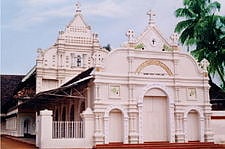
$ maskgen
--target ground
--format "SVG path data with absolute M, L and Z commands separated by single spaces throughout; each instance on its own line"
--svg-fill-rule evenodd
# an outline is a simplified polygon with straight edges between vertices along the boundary
M 37 149 L 37 147 L 34 147 L 36 146 L 30 144 L 24 143 L 8 138 L 4 136 L 1 136 L 1 149 Z

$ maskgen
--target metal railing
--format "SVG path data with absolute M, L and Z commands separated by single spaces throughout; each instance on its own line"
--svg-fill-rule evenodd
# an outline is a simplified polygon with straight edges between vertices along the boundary
M 53 121 L 53 131 L 52 129 L 53 134 L 53 138 L 84 138 L 84 129 L 83 122 L 81 121 Z

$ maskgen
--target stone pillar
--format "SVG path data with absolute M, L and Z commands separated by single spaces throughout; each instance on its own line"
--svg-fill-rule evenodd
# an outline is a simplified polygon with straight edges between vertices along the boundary
M 176 113 L 176 142 L 185 142 L 184 138 L 185 136 L 184 137 L 183 123 L 183 113 Z
M 144 143 L 143 132 L 143 104 L 141 103 L 138 104 L 139 118 L 138 122 L 139 130 L 139 143 Z
M 206 113 L 205 116 L 205 129 L 204 136 L 205 140 L 203 141 L 208 142 L 213 142 L 214 141 L 213 136 L 214 135 L 211 128 L 211 115 L 213 114 L 209 113 Z
M 205 130 L 204 121 L 204 117 L 200 117 L 200 142 L 204 142 L 204 128 Z
M 82 118 L 84 122 L 84 136 L 86 140 L 87 138 L 87 140 L 91 146 L 93 146 L 93 142 L 94 130 L 94 116 L 93 111 L 89 108 L 87 108 L 81 115 Z
M 169 112 L 170 112 L 169 116 L 169 120 L 168 120 L 170 124 L 170 143 L 174 143 L 175 141 L 175 125 L 174 110 L 174 103 L 170 103 L 169 109 L 170 108 Z
M 186 142 L 188 142 L 188 138 L 187 131 L 188 131 L 187 128 L 188 130 L 187 126 L 188 128 L 187 123 L 187 117 L 185 117 L 183 118 L 184 128 L 184 137 L 185 135 L 184 140 Z
M 87 108 L 90 108 L 91 106 L 91 98 L 90 91 L 90 87 L 87 87 Z
M 108 144 L 109 142 L 108 138 L 109 134 L 109 128 L 108 130 L 109 126 L 109 117 L 104 117 L 104 130 L 105 142 L 103 143 Z
M 124 117 L 124 138 L 123 143 L 126 144 L 128 143 L 128 117 Z
M 44 111 L 40 111 L 40 126 L 38 131 L 39 137 L 39 141 L 40 141 L 39 145 L 41 145 L 38 147 L 43 148 L 48 148 L 48 146 L 52 139 L 52 116 L 53 112 L 49 110 L 42 110 Z
M 131 112 L 133 113 L 129 113 L 129 123 L 130 121 L 129 126 L 129 143 L 133 144 L 137 144 L 138 142 L 138 136 L 137 129 L 138 131 L 137 124 L 137 116 L 138 116 L 137 112 Z
M 40 115 L 39 117 L 36 111 L 36 128 L 35 132 L 36 136 L 36 146 L 39 147 L 40 143 L 39 138 L 40 140 L 39 126 L 40 128 Z
M 102 123 L 103 121 L 103 114 L 101 113 L 95 113 L 95 132 L 94 137 L 95 141 L 94 139 L 95 145 L 98 144 L 104 144 L 104 140 L 103 129 Z

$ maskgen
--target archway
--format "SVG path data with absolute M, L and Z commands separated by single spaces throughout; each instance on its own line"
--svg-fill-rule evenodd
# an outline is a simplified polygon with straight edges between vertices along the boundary
M 159 141 L 168 141 L 168 136 L 169 132 L 168 121 L 169 123 L 168 116 L 168 101 L 167 96 L 163 91 L 159 89 L 154 88 L 145 93 L 145 95 L 143 101 L 143 140 L 144 142 Z
M 110 143 L 115 142 L 123 142 L 123 131 L 124 133 L 123 124 L 123 115 L 121 111 L 117 109 L 114 109 L 110 111 L 109 116 L 109 141 Z
M 27 120 L 24 120 L 24 137 L 30 137 L 29 128 L 30 130 L 30 123 L 31 123 L 29 119 L 25 119 Z
M 188 113 L 187 118 L 187 135 L 188 141 L 200 141 L 200 128 L 199 115 L 197 111 L 193 110 L 192 110 Z

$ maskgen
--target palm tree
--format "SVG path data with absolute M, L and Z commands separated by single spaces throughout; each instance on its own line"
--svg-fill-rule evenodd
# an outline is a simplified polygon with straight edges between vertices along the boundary
M 218 74 L 222 82 L 222 86 L 225 86 L 224 74 L 225 60 L 224 55 L 225 57 L 225 17 L 217 15 L 215 15 L 215 12 L 220 10 L 220 4 L 217 2 L 211 2 L 211 0 L 184 0 L 183 5 L 184 3 L 184 8 L 180 8 L 175 11 L 176 17 L 182 17 L 187 20 L 180 21 L 177 25 L 175 29 L 176 32 L 181 33 L 180 38 L 181 43 L 187 46 L 193 46 L 196 48 L 191 53 L 199 62 L 205 57 L 210 63 L 208 70 L 210 74 L 209 77 L 212 78 L 211 75 Z

